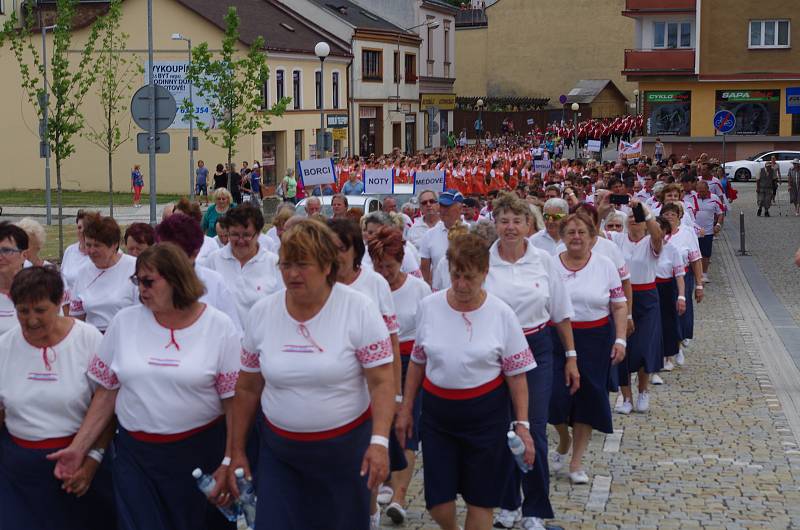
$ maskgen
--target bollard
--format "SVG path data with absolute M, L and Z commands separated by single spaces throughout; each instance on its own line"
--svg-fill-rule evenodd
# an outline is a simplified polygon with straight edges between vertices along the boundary
M 740 228 L 740 248 L 739 255 L 743 256 L 747 255 L 746 246 L 745 220 L 744 212 L 740 212 L 739 222 Z

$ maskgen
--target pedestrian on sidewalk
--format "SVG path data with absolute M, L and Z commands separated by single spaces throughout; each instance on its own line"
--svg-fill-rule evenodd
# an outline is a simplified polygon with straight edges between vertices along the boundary
M 143 176 L 140 169 L 140 165 L 136 164 L 133 168 L 131 174 L 131 189 L 134 195 L 133 200 L 133 204 L 135 208 L 139 208 L 141 206 L 140 204 L 141 192 L 144 185 Z
M 788 172 L 788 186 L 791 204 L 793 204 L 795 208 L 795 216 L 800 216 L 800 159 L 795 158 L 792 162 L 792 166 Z
M 196 176 L 195 185 L 195 192 L 202 205 L 204 198 L 206 207 L 209 203 L 208 196 L 208 177 L 209 173 L 208 168 L 206 168 L 203 160 L 199 160 L 197 164 L 197 168 L 195 171 Z
M 756 182 L 758 206 L 757 216 L 761 216 L 763 208 L 765 217 L 770 217 L 769 209 L 775 196 L 780 177 L 779 169 L 774 156 L 770 161 L 765 164 L 764 168 L 761 169 Z

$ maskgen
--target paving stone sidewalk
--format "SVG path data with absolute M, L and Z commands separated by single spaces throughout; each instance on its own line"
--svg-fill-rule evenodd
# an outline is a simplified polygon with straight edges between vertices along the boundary
M 586 460 L 592 484 L 572 487 L 565 476 L 552 476 L 551 497 L 558 518 L 550 522 L 566 529 L 659 529 L 680 528 L 729 529 L 800 528 L 800 451 L 766 373 L 758 343 L 754 340 L 751 325 L 753 309 L 738 302 L 723 260 L 718 257 L 711 269 L 711 283 L 699 308 L 695 341 L 687 352 L 687 366 L 662 376 L 667 384 L 652 389 L 650 413 L 614 417 L 615 435 L 594 434 Z M 409 519 L 404 528 L 417 530 L 438 528 L 425 512 L 421 469 L 419 463 L 410 491 Z M 730 248 L 724 238 L 717 241 L 715 252 L 720 256 Z M 383 528 L 393 528 L 391 521 L 383 517 Z M 550 430 L 551 448 L 555 431 Z M 462 525 L 464 512 L 459 512 Z

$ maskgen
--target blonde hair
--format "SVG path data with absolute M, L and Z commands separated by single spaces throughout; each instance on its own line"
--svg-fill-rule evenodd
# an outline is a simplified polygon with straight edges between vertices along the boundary
M 43 226 L 37 221 L 29 217 L 25 217 L 15 223 L 18 227 L 25 231 L 29 238 L 36 240 L 40 248 L 44 246 L 46 239 L 46 232 Z
M 231 194 L 228 189 L 223 187 L 224 188 L 217 188 L 214 192 L 214 200 L 215 200 L 221 196 L 227 197 L 229 201 L 229 202 L 233 203 L 233 198 Z

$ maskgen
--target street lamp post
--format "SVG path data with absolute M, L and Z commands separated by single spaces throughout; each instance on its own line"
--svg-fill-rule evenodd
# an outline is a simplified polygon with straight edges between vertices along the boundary
M 635 114 L 637 115 L 637 117 L 640 112 L 640 93 L 638 89 L 634 89 L 635 105 L 636 110 Z
M 317 137 L 317 158 L 322 158 L 324 147 L 324 136 L 325 132 L 324 113 L 324 61 L 330 52 L 330 47 L 326 42 L 322 41 L 316 44 L 314 50 L 315 54 L 320 60 L 320 128 Z
M 50 150 L 48 137 L 49 119 L 49 101 L 47 73 L 47 62 L 46 31 L 55 29 L 56 25 L 47 26 L 41 25 L 42 49 L 43 75 L 43 84 L 42 95 L 40 102 L 42 113 L 42 130 L 41 135 L 42 147 L 44 151 L 45 163 L 45 185 L 46 207 L 46 224 L 51 226 L 52 222 L 51 176 L 51 169 Z
M 575 102 L 571 104 L 571 109 L 573 112 L 573 129 L 574 151 L 574 159 L 577 160 L 578 158 L 578 118 L 580 115 L 578 111 L 580 107 L 578 103 Z
M 476 103 L 478 108 L 478 121 L 479 127 L 476 131 L 476 141 L 478 146 L 480 146 L 480 135 L 483 130 L 482 113 L 482 109 L 484 105 L 484 99 L 478 99 Z
M 188 139 L 189 159 L 189 193 L 191 198 L 194 199 L 195 186 L 194 185 L 194 152 L 193 119 L 194 110 L 193 101 L 193 86 L 190 80 L 188 83 L 189 91 L 189 102 L 192 112 L 189 117 L 189 135 Z M 177 41 L 184 41 L 187 43 L 189 62 L 189 68 L 191 68 L 192 55 L 192 42 L 190 38 L 185 37 L 179 33 L 172 33 L 171 39 Z

